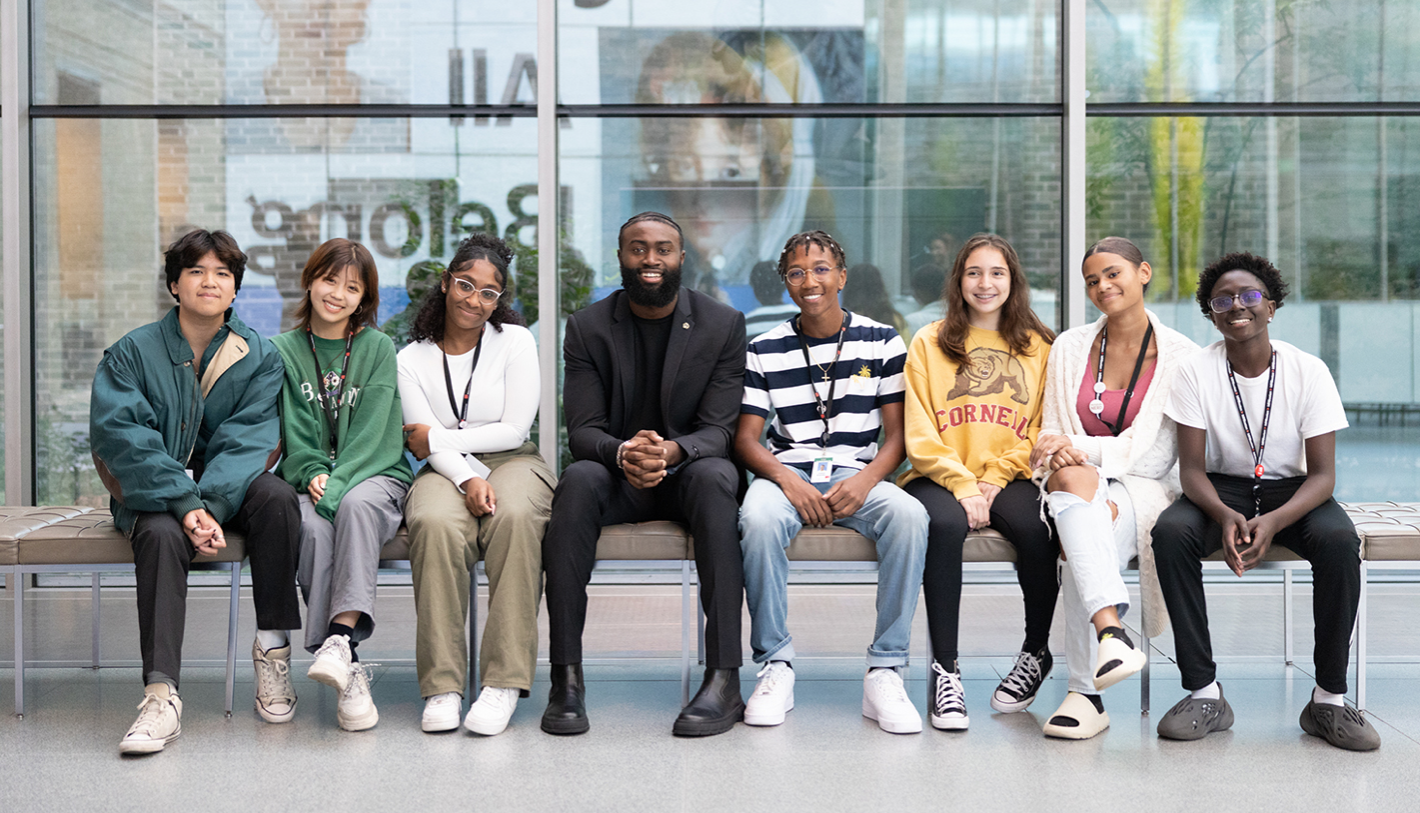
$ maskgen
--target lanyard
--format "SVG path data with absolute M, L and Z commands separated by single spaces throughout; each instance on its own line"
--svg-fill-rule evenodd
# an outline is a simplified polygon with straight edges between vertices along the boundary
M 1123 430 L 1127 410 L 1139 378 L 1153 332 L 1152 322 L 1148 324 L 1130 381 L 1122 400 L 1119 413 L 1115 423 L 1111 424 L 1102 417 L 1104 407 L 1101 395 L 1107 390 L 1103 381 L 1106 355 L 1107 337 L 1107 327 L 1102 329 L 1096 380 L 1093 389 L 1095 396 L 1088 406 L 1091 412 L 1096 415 L 1115 436 L 1119 435 Z
M 473 376 L 480 358 L 482 346 L 481 342 L 482 330 L 476 344 L 469 379 L 464 391 L 461 411 L 456 400 L 453 388 L 447 353 L 443 353 L 443 369 L 451 411 L 458 420 L 457 428 L 462 429 L 467 427 L 467 414 Z
M 818 367 L 823 373 L 824 380 L 829 383 L 827 403 L 820 396 L 813 380 L 813 374 L 809 370 L 810 384 L 816 404 L 818 414 L 824 425 L 820 446 L 826 450 L 829 437 L 829 425 L 832 414 L 837 379 L 832 374 L 841 355 L 847 328 L 850 322 L 850 313 L 844 309 L 843 321 L 839 333 L 834 358 L 827 369 L 811 360 L 808 346 L 801 328 L 800 321 L 797 317 L 794 322 L 795 331 L 805 360 L 805 368 Z
M 1261 514 L 1261 480 L 1265 470 L 1262 462 L 1269 425 L 1274 393 L 1277 368 L 1277 353 L 1273 349 L 1270 359 L 1268 383 L 1263 417 L 1258 438 L 1255 443 L 1236 378 L 1230 361 L 1226 362 L 1227 370 L 1234 399 L 1249 446 L 1254 458 L 1254 485 L 1253 492 L 1257 514 Z
M 340 406 L 344 393 L 354 333 L 353 329 L 347 336 L 343 362 L 338 377 L 333 370 L 322 374 L 323 366 L 317 354 L 312 330 L 307 329 L 308 342 L 321 379 L 317 394 L 317 400 L 326 418 L 329 437 L 329 457 L 333 462 L 336 458 L 337 442 L 337 428 Z

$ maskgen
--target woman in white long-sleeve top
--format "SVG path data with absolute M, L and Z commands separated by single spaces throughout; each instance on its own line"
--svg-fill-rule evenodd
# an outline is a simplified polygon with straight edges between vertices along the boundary
M 513 252 L 498 238 L 479 233 L 465 240 L 413 322 L 410 344 L 397 355 L 408 449 L 427 463 L 411 487 L 406 508 L 417 617 L 416 654 L 421 696 L 426 698 L 421 727 L 430 733 L 458 727 L 468 660 L 464 631 L 469 597 L 469 572 L 482 556 L 489 581 L 489 609 L 481 651 L 482 692 L 463 721 L 467 730 L 488 736 L 504 731 L 519 700 L 531 687 L 537 648 L 537 616 L 541 593 L 541 539 L 549 516 L 555 477 L 528 437 L 541 397 L 537 353 L 532 336 L 508 304 L 507 272 Z
M 1093 737 L 1110 725 L 1099 692 L 1142 669 L 1147 656 L 1127 636 L 1119 619 L 1130 603 L 1120 572 L 1136 554 L 1139 559 L 1141 591 L 1148 597 L 1144 628 L 1149 635 L 1161 634 L 1167 623 L 1150 545 L 1150 532 L 1156 519 L 1178 493 L 1176 425 L 1163 413 L 1181 359 L 1198 349 L 1193 341 L 1162 324 L 1145 306 L 1143 297 L 1153 272 L 1137 247 L 1125 238 L 1106 237 L 1087 250 L 1082 269 L 1087 295 L 1104 315 L 1094 323 L 1064 332 L 1055 341 L 1048 363 L 1043 425 L 1030 460 L 1047 493 L 1046 504 L 1055 521 L 1064 561 L 1061 576 L 1070 693 L 1044 727 L 1045 735 L 1079 740 Z

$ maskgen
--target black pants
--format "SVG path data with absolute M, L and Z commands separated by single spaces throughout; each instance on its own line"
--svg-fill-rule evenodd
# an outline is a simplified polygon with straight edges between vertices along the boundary
M 573 664 L 582 662 L 582 636 L 587 613 L 587 587 L 595 561 L 596 547 L 603 525 L 665 519 L 688 523 L 693 539 L 702 603 L 706 616 L 705 661 L 707 668 L 738 668 L 742 663 L 741 618 L 743 599 L 743 571 L 737 524 L 739 475 L 733 463 L 724 458 L 701 458 L 688 463 L 653 489 L 638 490 L 597 461 L 578 461 L 563 471 L 553 497 L 550 519 L 543 540 L 543 563 L 546 574 L 546 597 L 549 619 L 549 661 L 554 664 Z
M 137 600 L 144 683 L 169 682 L 176 688 L 180 680 L 181 653 L 184 634 L 188 571 L 197 553 L 177 520 L 170 513 L 143 513 L 138 516 L 131 537 L 137 576 Z M 300 516 L 296 493 L 289 484 L 267 471 L 253 480 L 237 513 L 223 526 L 244 534 L 246 553 L 251 563 L 252 585 L 258 630 L 300 630 L 301 620 L 295 577 L 298 558 Z
M 1047 645 L 1059 586 L 1057 568 L 1059 549 L 1050 526 L 1040 519 L 1040 490 L 1030 481 L 1017 479 L 1006 485 L 993 501 L 990 513 L 990 527 L 1005 536 L 1017 549 L 1017 574 L 1025 604 L 1025 637 L 1022 650 L 1035 652 Z M 969 531 L 966 513 L 952 493 L 924 476 L 909 483 L 904 489 L 922 503 L 929 513 L 928 545 L 923 580 L 925 606 L 934 659 L 949 669 L 958 656 L 958 635 L 962 581 L 963 546 Z
M 1336 501 L 1331 498 L 1274 536 L 1273 543 L 1283 545 L 1310 562 L 1313 573 L 1314 655 L 1318 685 L 1327 692 L 1346 693 L 1350 641 L 1360 594 L 1359 539 L 1351 520 Z M 1176 652 L 1184 688 L 1192 691 L 1208 685 L 1216 679 L 1216 667 L 1212 655 L 1200 561 L 1222 548 L 1222 528 L 1186 497 L 1181 497 L 1162 513 L 1152 531 L 1153 549 L 1158 575 L 1174 632 Z M 1224 504 L 1251 519 L 1257 512 L 1252 494 L 1253 479 L 1216 474 L 1207 475 Z M 1288 501 L 1305 481 L 1305 477 L 1263 481 L 1261 513 L 1271 512 Z

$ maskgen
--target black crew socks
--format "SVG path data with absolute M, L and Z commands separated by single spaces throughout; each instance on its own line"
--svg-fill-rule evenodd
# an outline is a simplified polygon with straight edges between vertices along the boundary
M 1098 640 L 1102 641 L 1107 637 L 1111 636 L 1120 639 L 1132 648 L 1136 648 L 1127 633 L 1122 627 L 1114 626 L 1110 626 L 1100 631 L 1098 635 Z
M 358 645 L 354 638 L 354 628 L 346 625 L 334 622 L 330 622 L 327 631 L 327 637 L 334 635 L 343 635 L 350 639 L 349 644 L 352 662 L 357 662 L 359 661 L 356 649 Z

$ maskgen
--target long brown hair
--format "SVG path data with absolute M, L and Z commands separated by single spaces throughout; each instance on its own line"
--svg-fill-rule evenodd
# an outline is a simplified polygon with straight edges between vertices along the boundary
M 332 238 L 315 249 L 308 259 L 302 272 L 301 285 L 305 294 L 295 313 L 296 327 L 301 330 L 310 329 L 312 314 L 310 289 L 316 280 L 335 276 L 349 266 L 358 272 L 363 288 L 362 301 L 349 318 L 349 326 L 353 331 L 366 326 L 372 327 L 376 326 L 379 304 L 379 284 L 376 264 L 370 252 L 362 244 L 343 238 Z
M 1014 355 L 1030 356 L 1031 334 L 1037 333 L 1047 345 L 1054 342 L 1055 334 L 1037 316 L 1031 308 L 1029 283 L 1023 271 L 1017 254 L 1008 241 L 996 234 L 978 233 L 967 240 L 958 253 L 943 290 L 946 316 L 938 332 L 938 345 L 946 357 L 960 366 L 970 362 L 965 345 L 971 327 L 962 290 L 962 282 L 969 256 L 976 250 L 985 247 L 999 250 L 1006 262 L 1010 277 L 1010 292 L 1001 312 L 999 331 Z

